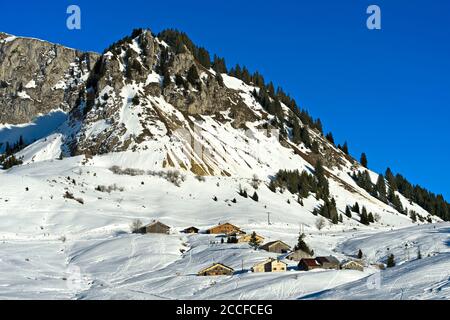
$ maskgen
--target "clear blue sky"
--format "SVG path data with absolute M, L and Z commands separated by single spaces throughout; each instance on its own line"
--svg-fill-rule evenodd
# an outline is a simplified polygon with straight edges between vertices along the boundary
M 348 140 L 351 153 L 358 158 L 362 151 L 367 152 L 370 168 L 382 173 L 388 165 L 396 172 L 402 172 L 412 183 L 418 183 L 450 199 L 450 128 L 450 0 L 383 0 L 245 1 L 241 0 L 215 1 L 153 1 L 149 0 L 107 1 L 61 0 L 57 1 L 3 2 L 1 8 L 0 30 L 18 35 L 37 37 L 84 50 L 101 51 L 111 43 L 128 34 L 136 27 L 148 27 L 156 33 L 165 28 L 177 28 L 188 33 L 195 42 L 226 58 L 229 65 L 238 62 L 248 66 L 250 70 L 259 70 L 266 78 L 279 84 L 316 117 L 321 118 L 327 131 L 332 131 L 338 143 Z M 66 9 L 69 4 L 78 4 L 82 11 L 82 31 L 70 31 L 66 29 Z M 382 31 L 369 31 L 366 27 L 366 8 L 371 4 L 380 5 L 382 12 Z

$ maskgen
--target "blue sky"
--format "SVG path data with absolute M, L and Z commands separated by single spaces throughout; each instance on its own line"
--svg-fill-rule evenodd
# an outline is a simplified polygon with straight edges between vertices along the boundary
M 367 153 L 370 167 L 381 173 L 389 166 L 396 172 L 402 172 L 411 182 L 420 184 L 450 199 L 450 171 L 447 167 L 450 162 L 449 124 L 450 116 L 450 2 L 446 0 L 370 0 L 264 1 L 173 1 L 129 0 L 124 2 L 108 1 L 61 0 L 24 3 L 10 1 L 2 3 L 0 30 L 18 35 L 37 37 L 84 50 L 101 51 L 111 43 L 128 34 L 136 27 L 148 27 L 156 33 L 165 28 L 177 28 L 188 33 L 195 42 L 226 58 L 228 65 L 239 63 L 248 66 L 250 70 L 259 70 L 266 78 L 280 85 L 314 116 L 322 119 L 326 131 L 332 131 L 338 143 L 348 141 L 351 153 L 358 158 L 362 151 Z M 66 27 L 66 7 L 71 4 L 80 5 L 82 12 L 82 31 L 69 31 Z M 366 28 L 366 8 L 372 4 L 380 5 L 382 12 L 382 31 L 371 31 Z

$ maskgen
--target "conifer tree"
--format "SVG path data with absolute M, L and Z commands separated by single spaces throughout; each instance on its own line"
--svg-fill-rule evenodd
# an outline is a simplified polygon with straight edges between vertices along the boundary
M 291 119 L 292 125 L 292 141 L 296 144 L 298 144 L 302 142 L 302 138 L 301 133 L 302 133 L 302 129 L 297 119 L 298 118 L 292 117 L 292 121 Z
M 380 200 L 385 203 L 387 202 L 386 186 L 385 181 L 385 180 L 382 174 L 381 173 L 378 177 L 376 185 L 376 189 L 378 196 L 379 200 Z
M 395 267 L 396 263 L 395 262 L 395 258 L 393 254 L 389 255 L 387 262 L 387 267 L 390 268 Z
M 413 222 L 417 222 L 417 215 L 415 211 L 411 211 L 410 213 L 410 217 Z
M 227 70 L 226 63 L 224 58 L 220 58 L 216 55 L 214 55 L 212 67 L 216 73 L 225 73 L 229 72 Z
M 294 248 L 294 251 L 300 250 L 307 253 L 311 255 L 313 255 L 313 251 L 311 250 L 304 240 L 304 238 L 307 236 L 303 233 L 300 233 L 298 239 L 298 241 Z
M 335 143 L 333 135 L 330 131 L 326 136 L 326 138 L 330 143 L 334 145 Z
M 329 205 L 329 215 L 331 218 L 333 224 L 338 224 L 339 220 L 339 216 L 336 205 L 336 202 L 334 198 L 332 198 Z
M 363 257 L 363 253 L 361 249 L 359 249 L 357 256 L 358 259 L 362 259 Z
M 315 174 L 317 181 L 317 194 L 319 198 L 324 200 L 328 199 L 329 195 L 329 187 L 327 178 L 325 176 L 325 170 L 322 165 L 322 163 L 319 159 L 316 163 L 315 168 Z
M 401 213 L 404 213 L 404 209 L 400 199 L 399 196 L 394 193 L 393 189 L 390 189 L 388 195 L 388 199 L 389 201 L 396 210 Z
M 363 167 L 367 168 L 368 166 L 368 162 L 367 157 L 365 153 L 362 153 L 361 156 L 360 162 Z
M 357 201 L 353 207 L 353 212 L 356 212 L 354 213 L 360 214 L 360 207 Z
M 256 250 L 259 246 L 257 238 L 256 232 L 253 232 L 250 239 L 249 244 L 250 246 Z
M 349 151 L 347 142 L 345 142 L 342 148 L 342 151 L 347 155 L 349 155 Z
M 272 82 L 270 82 L 267 87 L 268 94 L 272 97 L 276 96 L 275 95 L 275 91 L 274 86 Z
M 389 185 L 394 191 L 397 190 L 396 180 L 390 168 L 387 168 L 386 172 L 385 173 L 386 179 Z
M 300 138 L 303 143 L 304 143 L 307 148 L 311 148 L 311 141 L 309 133 L 307 127 L 302 127 L 300 130 Z
M 352 215 L 351 210 L 349 206 L 347 206 L 345 211 L 345 215 L 349 218 L 352 218 Z
M 320 119 L 317 119 L 314 124 L 314 127 L 321 133 L 323 133 L 323 128 L 322 123 Z
M 202 47 L 198 49 L 197 54 L 199 63 L 204 67 L 209 70 L 211 67 L 211 61 L 209 53 L 205 48 Z
M 369 225 L 370 224 L 369 219 L 367 212 L 367 209 L 364 207 L 363 206 L 360 218 L 360 223 L 365 225 Z
M 224 85 L 224 81 L 222 75 L 220 73 L 216 73 L 216 74 L 215 78 L 221 87 L 224 87 L 225 83 Z
M 368 222 L 370 223 L 374 223 L 375 222 L 374 217 L 371 211 L 368 216 Z

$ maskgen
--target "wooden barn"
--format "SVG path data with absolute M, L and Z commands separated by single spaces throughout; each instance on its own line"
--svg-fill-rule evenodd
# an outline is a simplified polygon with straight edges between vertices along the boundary
M 249 243 L 251 241 L 252 235 L 253 234 L 247 234 L 238 238 L 238 243 Z M 256 240 L 258 244 L 260 244 L 264 242 L 264 237 L 260 236 L 261 235 L 256 234 Z
M 298 268 L 301 270 L 307 271 L 315 269 L 321 268 L 321 265 L 315 260 L 317 259 L 309 258 L 305 258 L 301 259 L 298 265 Z
M 233 234 L 239 235 L 242 234 L 246 234 L 240 228 L 230 223 L 226 223 L 210 228 L 207 232 L 207 233 L 212 234 L 224 234 L 228 235 Z
M 192 227 L 187 228 L 182 231 L 182 233 L 189 234 L 198 234 L 200 230 L 197 228 L 192 226 Z
M 350 270 L 364 271 L 364 264 L 361 262 L 352 260 L 350 261 L 345 262 L 341 265 L 341 269 Z
M 271 272 L 286 272 L 287 270 L 287 264 L 281 261 L 271 258 L 268 259 L 262 262 L 255 264 L 252 268 L 252 272 L 258 273 Z
M 291 249 L 291 247 L 285 243 L 280 240 L 275 241 L 269 242 L 261 246 L 260 245 L 260 249 L 265 250 L 269 252 L 278 253 L 282 254 L 283 253 L 288 253 Z
M 153 221 L 153 222 L 145 226 L 140 229 L 140 233 L 144 233 L 165 234 L 169 234 L 170 232 L 170 227 L 158 221 Z
M 286 258 L 287 260 L 299 262 L 301 259 L 306 258 L 312 258 L 312 256 L 308 253 L 304 251 L 300 250 L 295 250 L 297 251 L 292 252 L 286 256 Z
M 229 276 L 233 275 L 234 271 L 232 268 L 227 266 L 220 263 L 216 263 L 211 266 L 204 269 L 199 272 L 198 271 L 198 276 Z
M 340 263 L 338 259 L 332 256 L 329 256 L 325 257 L 317 257 L 316 259 L 323 269 L 335 269 L 339 270 L 340 268 Z

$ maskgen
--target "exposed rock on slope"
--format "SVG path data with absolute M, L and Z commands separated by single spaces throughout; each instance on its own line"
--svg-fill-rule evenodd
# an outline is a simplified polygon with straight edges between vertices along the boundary
M 0 32 L 0 107 L 0 123 L 18 124 L 28 122 L 39 114 L 45 114 L 55 109 L 61 109 L 69 112 L 75 104 L 80 90 L 83 86 L 93 65 L 98 57 L 96 53 L 85 53 L 58 45 L 35 39 L 15 37 Z
M 101 154 L 126 150 L 137 147 L 144 142 L 155 138 L 155 126 L 159 127 L 162 135 L 173 134 L 177 129 L 194 130 L 193 120 L 206 116 L 213 116 L 225 122 L 224 114 L 229 115 L 229 120 L 234 128 L 243 128 L 246 121 L 255 121 L 259 116 L 245 104 L 239 93 L 226 87 L 216 76 L 214 71 L 205 69 L 197 62 L 189 51 L 176 54 L 173 49 L 155 37 L 148 31 L 144 31 L 114 45 L 98 60 L 87 82 L 86 89 L 78 107 L 71 113 L 71 126 L 75 131 L 71 140 L 67 142 L 71 154 Z M 190 71 L 196 73 L 198 78 L 191 79 Z

